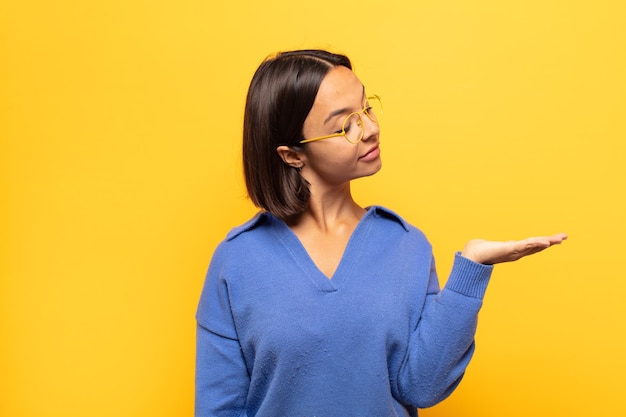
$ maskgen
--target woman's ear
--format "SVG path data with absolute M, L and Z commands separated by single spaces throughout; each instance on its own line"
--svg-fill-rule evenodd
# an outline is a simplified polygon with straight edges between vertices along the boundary
M 301 157 L 301 153 L 297 151 L 293 148 L 285 145 L 281 145 L 276 148 L 277 152 L 285 164 L 297 169 L 301 169 L 304 165 L 304 161 Z

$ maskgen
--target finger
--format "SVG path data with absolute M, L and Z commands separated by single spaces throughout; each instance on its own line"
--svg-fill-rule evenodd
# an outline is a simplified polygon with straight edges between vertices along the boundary
M 526 241 L 531 242 L 541 242 L 542 244 L 546 244 L 549 246 L 562 243 L 562 242 L 568 238 L 567 234 L 563 233 L 559 233 L 559 234 L 548 236 L 533 237 L 526 239 Z
M 524 242 L 526 246 L 528 249 L 536 247 L 546 248 L 550 246 L 552 242 L 548 239 L 550 238 L 542 237 L 532 237 L 534 238 L 529 238 L 522 242 Z
M 566 233 L 560 233 L 553 236 L 553 240 L 554 244 L 559 244 L 565 240 L 567 240 L 568 236 Z

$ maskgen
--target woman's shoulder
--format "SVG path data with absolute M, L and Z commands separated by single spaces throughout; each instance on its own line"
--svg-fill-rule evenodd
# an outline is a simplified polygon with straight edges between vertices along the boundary
M 251 218 L 243 223 L 230 229 L 223 240 L 219 242 L 212 255 L 212 262 L 216 263 L 233 261 L 238 262 L 247 257 L 252 253 L 257 253 L 267 247 L 274 247 L 276 244 L 275 233 L 272 232 L 278 225 L 275 217 L 268 212 L 260 211 Z
M 264 211 L 260 211 L 251 218 L 242 224 L 234 227 L 228 232 L 226 236 L 225 241 L 231 241 L 235 239 L 239 236 L 247 232 L 249 232 L 265 224 L 269 223 L 272 219 L 269 213 Z
M 396 225 L 400 227 L 405 231 L 409 233 L 417 234 L 423 236 L 425 235 L 419 228 L 413 225 L 406 220 L 399 214 L 393 210 L 383 206 L 377 205 L 366 207 L 368 214 L 372 215 L 376 219 L 382 222 L 387 226 Z

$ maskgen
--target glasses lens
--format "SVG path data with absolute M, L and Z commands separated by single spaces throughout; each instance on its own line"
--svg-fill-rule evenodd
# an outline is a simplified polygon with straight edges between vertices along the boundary
M 352 113 L 344 120 L 343 128 L 345 132 L 345 136 L 348 141 L 352 143 L 357 143 L 362 139 L 363 135 L 363 121 L 359 113 Z
M 375 95 L 369 97 L 365 105 L 365 114 L 373 121 L 378 123 L 382 119 L 383 113 L 382 105 L 379 97 Z

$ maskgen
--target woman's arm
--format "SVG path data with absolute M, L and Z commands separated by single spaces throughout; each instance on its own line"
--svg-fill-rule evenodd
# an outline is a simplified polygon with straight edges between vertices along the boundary
M 237 416 L 243 415 L 249 384 L 249 378 L 238 340 L 223 336 L 215 333 L 198 323 L 197 328 L 195 388 L 195 417 Z
M 468 243 L 462 253 L 457 254 L 450 276 L 445 287 L 438 293 L 427 296 L 419 322 L 410 337 L 407 353 L 397 379 L 397 395 L 401 400 L 419 407 L 429 407 L 445 399 L 458 385 L 474 352 L 474 339 L 478 315 L 494 263 L 514 261 L 560 243 L 568 237 L 564 233 L 552 236 L 531 238 L 519 241 L 497 242 L 482 240 L 473 240 Z M 430 280 L 436 279 L 436 273 L 432 271 Z
M 416 327 L 410 335 L 405 357 L 397 375 L 394 395 L 403 402 L 421 408 L 433 406 L 447 397 L 454 390 L 461 380 L 474 352 L 474 339 L 478 313 L 482 305 L 482 300 L 494 266 L 479 264 L 461 256 L 457 252 L 451 273 L 444 288 L 440 292 L 428 294 L 424 303 L 421 315 Z M 437 277 L 435 271 L 431 270 L 431 281 Z
M 224 245 L 220 245 L 213 254 L 198 306 L 197 315 L 195 397 L 195 417 L 237 416 L 244 415 L 250 380 L 232 315 L 229 290 L 225 265 L 230 257 L 229 252 Z

